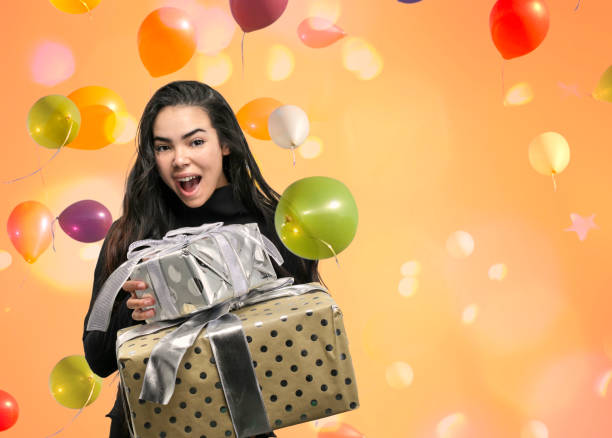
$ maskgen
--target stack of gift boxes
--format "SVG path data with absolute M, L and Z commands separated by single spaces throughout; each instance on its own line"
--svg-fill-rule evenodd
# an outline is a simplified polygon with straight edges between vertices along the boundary
M 148 282 L 149 289 L 143 292 L 156 296 L 156 316 L 149 325 L 130 327 L 118 332 L 117 359 L 131 429 L 134 437 L 245 437 L 355 409 L 359 404 L 356 383 L 341 311 L 321 284 L 292 285 L 292 279 L 276 279 L 269 255 L 281 262 L 280 255 L 255 224 L 203 226 L 187 239 L 178 229 L 173 232 L 174 242 L 169 239 L 152 251 L 132 269 L 131 278 Z M 158 279 L 151 283 L 152 272 Z M 177 361 L 172 367 L 165 362 Z

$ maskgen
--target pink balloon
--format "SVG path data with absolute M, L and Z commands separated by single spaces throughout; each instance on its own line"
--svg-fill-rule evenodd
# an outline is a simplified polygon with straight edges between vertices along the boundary
M 244 32 L 251 32 L 268 26 L 276 21 L 284 12 L 289 0 L 230 0 L 230 6 L 233 17 L 240 26 Z
M 344 31 L 329 20 L 318 17 L 312 17 L 303 20 L 298 27 L 298 36 L 304 43 L 306 45 L 313 48 L 320 48 L 329 46 L 346 35 Z

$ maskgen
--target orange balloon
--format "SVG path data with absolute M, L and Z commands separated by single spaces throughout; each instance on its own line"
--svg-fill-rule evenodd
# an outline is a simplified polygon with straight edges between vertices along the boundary
M 53 215 L 46 206 L 36 201 L 25 201 L 14 208 L 9 217 L 7 223 L 7 229 L 9 237 L 15 247 L 28 263 L 34 263 L 37 259 L 48 247 L 52 239 L 51 227 L 53 219 Z
M 154 78 L 172 73 L 183 67 L 192 57 L 195 52 L 197 43 L 195 29 L 187 13 L 180 9 L 169 7 L 162 7 L 151 12 L 142 23 L 139 29 L 137 38 L 139 54 L 145 67 Z
M 84 13 L 89 12 L 93 9 L 99 4 L 101 0 L 49 0 L 57 9 L 67 13 L 76 14 L 80 14 Z
M 117 113 L 126 111 L 126 107 L 125 103 L 119 94 L 105 87 L 99 86 L 86 86 L 73 91 L 68 97 L 76 104 L 81 114 L 81 128 L 75 140 L 67 145 L 68 147 L 85 150 L 92 150 L 99 149 L 111 144 L 115 141 L 117 118 Z
M 282 103 L 272 98 L 258 98 L 244 105 L 238 112 L 236 116 L 241 128 L 255 138 L 263 140 L 271 140 L 271 139 L 268 129 L 268 119 L 271 113 L 279 107 L 282 106 Z

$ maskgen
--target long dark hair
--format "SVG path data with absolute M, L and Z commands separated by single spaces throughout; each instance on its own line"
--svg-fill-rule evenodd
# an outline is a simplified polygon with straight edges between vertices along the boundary
M 137 142 L 138 147 L 136 161 L 128 176 L 123 203 L 123 215 L 114 223 L 107 236 L 102 277 L 106 278 L 125 260 L 129 245 L 134 241 L 149 238 L 159 239 L 170 229 L 176 228 L 176 217 L 170 206 L 170 196 L 176 196 L 164 183 L 157 170 L 153 146 L 153 124 L 160 110 L 164 107 L 182 105 L 201 107 L 207 113 L 218 136 L 220 145 L 228 145 L 231 154 L 223 156 L 222 169 L 232 187 L 234 196 L 270 230 L 274 230 L 274 214 L 280 195 L 269 186 L 263 177 L 252 155 L 247 142 L 232 109 L 221 94 L 205 84 L 195 81 L 177 81 L 168 84 L 158 90 L 146 105 L 138 127 Z M 298 282 L 322 281 L 318 271 L 318 261 L 294 257 L 298 264 L 291 273 L 281 265 L 279 269 L 284 276 L 294 276 Z M 278 246 L 282 244 L 274 232 L 273 241 Z

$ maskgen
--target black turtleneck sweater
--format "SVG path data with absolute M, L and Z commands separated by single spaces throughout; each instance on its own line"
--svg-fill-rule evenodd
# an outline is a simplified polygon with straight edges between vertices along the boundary
M 172 198 L 171 206 L 178 220 L 177 228 L 197 226 L 207 223 L 222 222 L 226 225 L 233 224 L 258 223 L 261 232 L 275 244 L 283 257 L 284 263 L 281 268 L 272 260 L 273 265 L 278 277 L 293 276 L 297 284 L 310 281 L 298 267 L 301 262 L 300 258 L 289 252 L 281 243 L 273 227 L 268 227 L 244 206 L 234 195 L 231 184 L 216 189 L 208 200 L 203 206 L 196 208 L 191 208 L 184 204 L 175 194 Z M 130 296 L 127 292 L 120 292 L 118 298 L 119 302 L 113 311 L 107 332 L 84 330 L 83 339 L 85 357 L 93 372 L 102 377 L 106 377 L 117 370 L 117 365 L 115 348 L 116 336 L 118 330 L 144 322 L 132 320 L 132 310 L 127 308 L 126 303 Z M 105 251 L 107 240 L 104 240 L 95 269 L 91 302 L 84 323 L 86 328 L 93 304 L 106 278 L 103 278 L 102 269 L 105 263 Z M 108 416 L 117 421 L 124 421 L 124 416 L 121 396 L 118 392 L 115 404 Z

